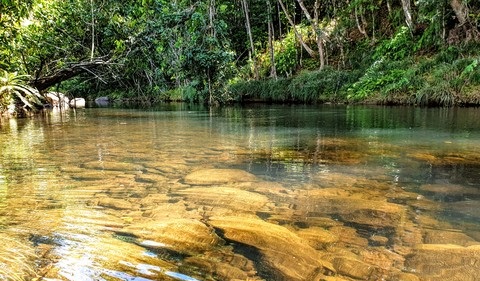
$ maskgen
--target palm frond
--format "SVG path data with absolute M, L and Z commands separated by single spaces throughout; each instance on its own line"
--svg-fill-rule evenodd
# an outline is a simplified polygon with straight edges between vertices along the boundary
M 44 98 L 36 89 L 28 85 L 27 82 L 30 75 L 20 75 L 16 72 L 11 73 L 4 70 L 0 78 L 0 104 L 7 104 L 16 98 L 27 107 L 32 110 L 35 109 L 35 105 L 41 105 Z

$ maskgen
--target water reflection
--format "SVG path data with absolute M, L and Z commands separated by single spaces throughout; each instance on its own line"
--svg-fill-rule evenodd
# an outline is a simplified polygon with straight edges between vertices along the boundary
M 0 139 L 1 154 L 0 165 L 0 279 L 12 280 L 198 280 L 327 280 L 333 276 L 348 280 L 474 280 L 478 271 L 480 246 L 480 185 L 479 112 L 473 109 L 431 109 L 396 107 L 320 106 L 263 106 L 208 109 L 171 106 L 146 110 L 106 108 L 50 113 L 40 118 L 2 121 Z

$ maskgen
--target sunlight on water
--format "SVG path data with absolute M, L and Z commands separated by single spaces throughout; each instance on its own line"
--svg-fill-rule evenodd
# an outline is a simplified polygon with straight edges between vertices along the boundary
M 165 280 L 169 281 L 232 280 L 415 280 L 474 280 L 480 267 L 480 112 L 467 108 L 434 109 L 399 107 L 327 106 L 257 106 L 249 108 L 232 107 L 213 109 L 192 108 L 184 105 L 144 110 L 103 108 L 82 110 L 60 114 L 49 113 L 34 119 L 2 120 L 0 124 L 0 280 L 106 280 Z

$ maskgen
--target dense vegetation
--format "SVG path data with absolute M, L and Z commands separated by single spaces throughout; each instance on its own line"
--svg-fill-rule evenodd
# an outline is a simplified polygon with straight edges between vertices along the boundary
M 349 1 L 327 0 L 197 0 L 149 0 L 121 2 L 110 0 L 4 0 L 0 2 L 0 86 L 0 110 L 4 111 L 15 102 L 31 108 L 41 101 L 41 94 L 49 89 L 66 92 L 71 96 L 92 98 L 98 96 L 146 101 L 183 100 L 213 103 L 253 100 L 301 102 L 373 102 L 427 105 L 480 104 L 480 3 L 476 0 L 353 0 Z

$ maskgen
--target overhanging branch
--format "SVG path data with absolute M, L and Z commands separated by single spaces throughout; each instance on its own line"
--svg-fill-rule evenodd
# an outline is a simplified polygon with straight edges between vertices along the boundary
M 102 59 L 95 59 L 95 60 L 76 63 L 69 66 L 65 68 L 61 69 L 50 75 L 35 78 L 34 80 L 30 81 L 30 85 L 41 91 L 45 90 L 57 84 L 77 76 L 81 74 L 86 72 L 94 74 L 93 70 L 100 66 L 110 65 L 111 63 Z

